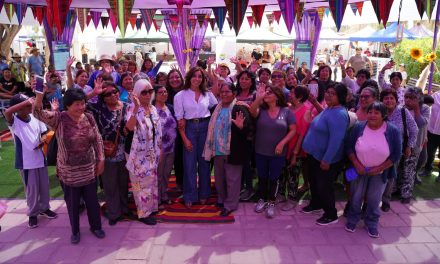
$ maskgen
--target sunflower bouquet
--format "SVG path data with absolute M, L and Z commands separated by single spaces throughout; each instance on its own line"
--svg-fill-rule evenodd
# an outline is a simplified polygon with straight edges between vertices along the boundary
M 424 65 L 424 71 L 423 69 L 416 84 L 416 86 L 421 88 L 424 89 L 428 80 L 428 79 L 430 72 L 431 65 L 432 63 L 437 71 L 438 71 L 435 61 L 437 58 L 437 56 L 435 52 L 431 52 L 423 56 L 423 51 L 419 48 L 411 48 L 410 50 L 410 54 L 411 58 L 419 62 L 419 63 Z

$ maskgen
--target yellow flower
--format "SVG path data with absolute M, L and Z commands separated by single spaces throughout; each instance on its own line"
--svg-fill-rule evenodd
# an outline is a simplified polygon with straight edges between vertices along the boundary
M 437 57 L 435 53 L 432 52 L 430 53 L 425 56 L 425 60 L 429 62 L 436 60 Z
M 418 60 L 423 54 L 422 50 L 418 48 L 412 48 L 410 51 L 410 55 L 414 60 Z

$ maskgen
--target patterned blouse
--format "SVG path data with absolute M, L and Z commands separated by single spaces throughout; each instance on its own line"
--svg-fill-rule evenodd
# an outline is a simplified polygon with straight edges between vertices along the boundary
M 177 135 L 177 122 L 175 118 L 172 114 L 168 107 L 166 107 L 162 109 L 157 106 L 156 107 L 159 116 L 162 128 L 162 145 L 163 153 L 166 154 L 170 153 L 174 151 L 175 142 Z

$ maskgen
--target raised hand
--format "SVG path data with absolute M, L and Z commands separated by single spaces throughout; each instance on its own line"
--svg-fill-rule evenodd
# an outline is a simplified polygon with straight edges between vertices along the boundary
M 256 98 L 256 99 L 261 100 L 263 99 L 266 94 L 266 85 L 263 83 L 259 83 L 257 87 Z
M 103 87 L 102 89 L 103 83 L 103 81 L 101 77 L 99 77 L 95 79 L 94 93 L 97 95 L 101 94 L 103 91 Z
M 173 70 L 179 70 L 178 65 L 177 64 L 173 64 L 169 67 Z
M 240 63 L 238 59 L 235 57 L 231 57 L 230 60 L 231 63 L 235 64 L 239 64 Z
M 137 108 L 140 106 L 140 102 L 139 99 L 135 94 L 131 93 L 130 96 L 130 98 L 133 103 L 136 109 Z
M 58 111 L 59 107 L 59 102 L 57 98 L 53 98 L 50 102 L 52 112 L 53 111 Z
M 245 118 L 243 112 L 242 113 L 241 111 L 236 114 L 236 118 L 235 119 L 231 119 L 231 122 L 236 125 L 239 129 L 243 129 Z
M 72 56 L 70 57 L 69 57 L 66 64 L 66 68 L 70 68 L 72 66 L 73 62 L 77 61 L 75 60 L 77 59 L 73 56 Z
M 209 56 L 211 57 L 208 57 L 207 61 L 207 65 L 212 65 L 215 61 L 215 57 L 213 56 Z

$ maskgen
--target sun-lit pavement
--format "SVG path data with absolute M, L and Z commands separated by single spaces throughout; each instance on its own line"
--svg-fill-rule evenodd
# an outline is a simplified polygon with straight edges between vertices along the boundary
M 193 263 L 319 263 L 440 263 L 440 200 L 415 202 L 408 207 L 396 202 L 392 203 L 392 211 L 382 215 L 379 230 L 382 238 L 376 239 L 370 238 L 361 223 L 354 234 L 344 231 L 345 218 L 341 217 L 339 223 L 331 226 L 323 227 L 315 225 L 314 221 L 318 215 L 305 215 L 297 211 L 287 213 L 278 211 L 275 219 L 268 220 L 264 216 L 253 213 L 253 204 L 240 204 L 240 208 L 235 214 L 236 222 L 232 224 L 159 224 L 153 227 L 147 226 L 139 222 L 120 222 L 111 228 L 103 218 L 103 226 L 108 237 L 101 240 L 96 238 L 89 232 L 86 214 L 81 216 L 81 242 L 77 245 L 71 245 L 69 222 L 64 201 L 56 200 L 51 202 L 52 209 L 59 213 L 59 218 L 52 220 L 39 217 L 39 227 L 31 230 L 27 227 L 26 204 L 23 200 L 4 200 L 8 205 L 8 212 L 0 221 L 2 229 L 0 233 L 0 262 L 23 263 L 27 262 L 44 263 Z M 338 206 L 341 215 L 343 206 L 341 202 Z

